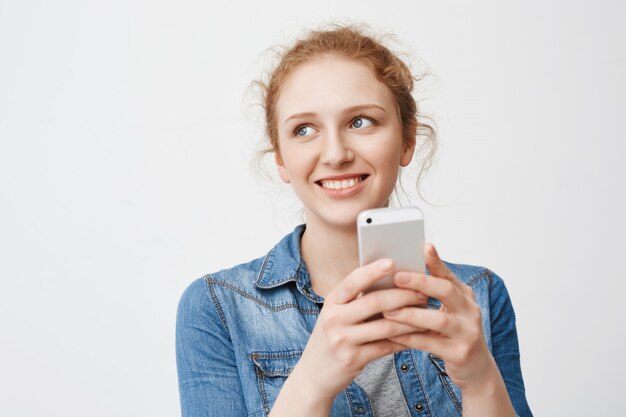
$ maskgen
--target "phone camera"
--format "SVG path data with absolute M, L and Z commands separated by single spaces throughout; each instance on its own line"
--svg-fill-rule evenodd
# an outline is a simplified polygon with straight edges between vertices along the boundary
M 368 224 L 372 222 L 372 219 L 371 218 L 367 218 L 366 221 Z

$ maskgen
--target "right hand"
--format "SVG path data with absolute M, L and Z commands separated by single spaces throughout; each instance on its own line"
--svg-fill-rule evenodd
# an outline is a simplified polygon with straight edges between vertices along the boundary
M 391 259 L 384 258 L 355 269 L 342 280 L 326 297 L 323 308 L 296 368 L 300 368 L 306 374 L 311 394 L 319 395 L 321 400 L 331 401 L 356 378 L 368 362 L 397 351 L 406 350 L 405 346 L 387 339 L 391 337 L 425 330 L 384 318 L 369 321 L 364 321 L 375 314 L 411 305 L 426 305 L 427 296 L 413 290 L 402 289 L 398 288 L 378 290 L 359 296 L 362 291 L 384 276 L 395 272 L 395 265 Z

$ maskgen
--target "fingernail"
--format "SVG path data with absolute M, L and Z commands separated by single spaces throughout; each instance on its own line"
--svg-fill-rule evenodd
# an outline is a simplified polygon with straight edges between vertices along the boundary
M 382 259 L 378 264 L 379 269 L 385 271 L 383 270 L 388 270 L 392 265 L 392 261 L 389 259 Z

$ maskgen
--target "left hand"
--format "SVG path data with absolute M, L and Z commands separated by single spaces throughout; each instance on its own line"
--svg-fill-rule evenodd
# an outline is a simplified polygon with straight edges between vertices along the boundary
M 394 282 L 400 288 L 412 289 L 441 301 L 442 305 L 439 310 L 408 306 L 392 311 L 383 313 L 385 318 L 428 330 L 424 332 L 417 332 L 389 338 L 393 341 L 415 349 L 430 352 L 441 358 L 446 363 L 446 371 L 454 384 L 462 389 L 478 383 L 489 376 L 496 366 L 493 358 L 488 348 L 482 325 L 480 308 L 475 301 L 473 290 L 458 279 L 447 267 L 439 257 L 435 247 L 429 243 L 424 247 L 426 264 L 431 275 L 402 271 L 395 273 Z

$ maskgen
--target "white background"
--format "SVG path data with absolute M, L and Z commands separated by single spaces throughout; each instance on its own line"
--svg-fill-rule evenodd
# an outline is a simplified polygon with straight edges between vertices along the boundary
M 395 32 L 405 50 L 424 62 L 432 74 L 420 86 L 421 107 L 438 122 L 441 144 L 438 161 L 425 181 L 424 194 L 432 206 L 411 197 L 426 213 L 427 235 L 447 261 L 486 265 L 505 279 L 516 310 L 527 398 L 536 416 L 617 416 L 622 408 L 625 345 L 623 302 L 626 277 L 626 80 L 626 5 L 619 1 L 425 1 L 263 2 L 155 1 L 0 1 L 0 416 L 172 416 L 180 415 L 174 351 L 175 312 L 180 293 L 196 277 L 261 256 L 300 221 L 298 202 L 283 184 L 257 178 L 248 164 L 264 133 L 250 82 L 268 69 L 266 48 L 289 42 L 305 28 L 332 21 L 366 21 L 378 32 Z

